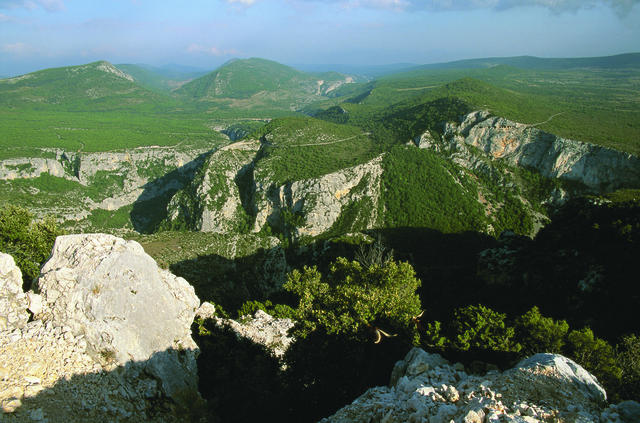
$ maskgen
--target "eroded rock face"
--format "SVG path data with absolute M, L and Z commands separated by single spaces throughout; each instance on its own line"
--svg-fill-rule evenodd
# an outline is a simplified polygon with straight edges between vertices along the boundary
M 147 255 L 138 243 L 103 234 L 61 236 L 56 239 L 51 258 L 43 267 L 37 285 L 43 301 L 43 310 L 36 318 L 51 322 L 56 326 L 66 326 L 74 336 L 82 336 L 86 341 L 88 354 L 103 365 L 127 365 L 128 372 L 137 378 L 142 371 L 151 374 L 158 380 L 163 393 L 177 400 L 190 392 L 197 392 L 197 371 L 195 357 L 197 347 L 191 337 L 190 329 L 199 301 L 192 287 L 184 280 L 158 267 L 153 259 Z
M 264 184 L 258 184 L 255 191 L 257 214 L 254 229 L 257 233 L 268 221 L 277 222 L 281 219 L 282 208 L 287 208 L 303 217 L 303 223 L 296 228 L 297 236 L 304 235 L 315 236 L 327 231 L 342 217 L 347 207 L 353 207 L 357 214 L 347 218 L 345 231 L 369 229 L 375 226 L 378 220 L 378 203 L 381 195 L 382 155 L 366 163 L 314 178 L 292 182 L 278 187 L 275 190 Z
M 259 148 L 259 141 L 248 141 L 231 144 L 213 153 L 205 162 L 202 169 L 188 186 L 173 197 L 168 206 L 168 220 L 172 222 L 180 222 L 190 229 L 206 232 L 223 233 L 231 233 L 236 231 L 242 208 L 242 202 L 240 189 L 238 181 L 246 172 L 250 172 L 249 167 Z
M 460 363 L 453 365 L 437 354 L 429 354 L 418 348 L 414 348 L 393 369 L 390 386 L 371 388 L 351 404 L 343 408 L 322 422 L 348 422 L 359 421 L 382 422 L 484 422 L 507 422 L 578 421 L 582 422 L 615 421 L 621 416 L 621 410 L 633 409 L 636 404 L 605 407 L 606 393 L 594 377 L 570 359 L 554 354 L 538 354 L 520 362 L 516 367 L 505 372 L 492 371 L 483 376 L 468 375 Z
M 532 168 L 540 172 L 543 176 L 581 183 L 595 192 L 607 192 L 624 187 L 640 187 L 640 158 L 630 154 L 587 143 L 562 138 L 545 132 L 532 125 L 523 124 L 492 116 L 487 111 L 477 111 L 464 116 L 459 124 L 446 123 L 442 140 L 436 143 L 428 133 L 415 141 L 422 147 L 451 152 L 458 162 L 470 166 L 475 163 L 472 148 L 493 159 L 504 159 L 508 164 Z
M 11 330 L 24 327 L 28 323 L 29 316 L 27 312 L 28 302 L 27 296 L 23 293 L 22 284 L 22 273 L 15 263 L 13 257 L 4 253 L 0 253 L 0 330 Z

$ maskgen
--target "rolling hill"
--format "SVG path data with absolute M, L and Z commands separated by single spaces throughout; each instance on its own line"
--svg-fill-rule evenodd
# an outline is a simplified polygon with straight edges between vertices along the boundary
M 189 100 L 194 100 L 227 109 L 240 109 L 256 111 L 281 112 L 289 112 L 299 110 L 305 105 L 322 99 L 343 85 L 354 81 L 353 77 L 333 72 L 327 72 L 319 74 L 309 74 L 275 62 L 263 59 L 252 58 L 241 60 L 232 60 L 211 73 L 189 82 L 174 92 L 180 97 Z
M 4 108 L 11 109 L 15 108 L 48 109 L 79 111 L 121 109 L 134 108 L 139 109 L 145 107 L 152 108 L 159 103 L 166 103 L 167 99 L 148 90 L 135 83 L 133 77 L 105 61 L 100 61 L 83 65 L 48 69 L 0 81 L 0 105 Z

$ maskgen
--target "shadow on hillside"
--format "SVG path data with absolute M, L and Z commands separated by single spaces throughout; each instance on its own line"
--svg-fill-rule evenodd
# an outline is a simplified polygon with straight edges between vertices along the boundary
M 144 190 L 134 203 L 130 216 L 131 221 L 135 230 L 140 233 L 151 233 L 157 230 L 160 224 L 167 217 L 167 206 L 174 194 L 188 184 L 194 177 L 197 172 L 202 166 L 207 157 L 213 152 L 213 150 L 200 155 L 193 160 L 159 178 L 152 180 L 144 185 Z
M 196 294 L 201 301 L 211 301 L 218 305 L 222 306 L 225 311 L 234 312 L 247 300 L 258 299 L 263 300 L 272 292 L 276 290 L 284 283 L 288 269 L 285 259 L 285 253 L 279 246 L 267 249 L 261 248 L 252 254 L 247 256 L 230 259 L 217 254 L 201 255 L 195 258 L 181 261 L 170 265 L 169 269 L 173 274 L 183 277 L 194 287 Z
M 304 266 L 317 266 L 321 273 L 327 272 L 331 263 L 339 256 L 355 259 L 359 246 L 348 239 L 317 240 L 304 246 L 292 246 L 285 249 L 275 247 L 267 250 L 261 249 L 253 254 L 232 260 L 216 254 L 205 255 L 171 264 L 170 269 L 173 273 L 186 279 L 195 287 L 196 293 L 201 300 L 214 302 L 232 314 L 247 300 L 261 300 L 270 299 L 274 302 L 291 303 L 291 298 L 277 290 L 286 280 L 286 273 L 292 269 L 300 269 Z M 450 298 L 455 298 L 456 304 L 463 305 L 480 302 L 475 288 L 478 284 L 476 273 L 477 256 L 480 251 L 497 245 L 497 240 L 484 234 L 472 232 L 456 234 L 444 234 L 435 230 L 420 228 L 399 228 L 367 231 L 372 238 L 380 237 L 385 246 L 393 252 L 396 259 L 406 261 L 412 264 L 423 283 L 420 292 L 424 306 L 434 312 L 442 309 L 442 313 L 450 311 Z M 447 300 L 446 305 L 442 303 L 443 298 Z M 274 291 L 279 296 L 274 298 Z
M 53 386 L 39 390 L 40 385 L 34 384 L 27 386 L 23 397 L 16 391 L 13 399 L 19 399 L 21 403 L 12 413 L 3 413 L 0 420 L 10 422 L 40 421 L 57 422 L 71 421 L 93 423 L 99 421 L 137 422 L 141 421 L 156 422 L 197 422 L 206 417 L 205 405 L 195 390 L 184 390 L 177 395 L 186 406 L 179 405 L 158 392 L 156 380 L 148 375 L 156 370 L 163 372 L 162 363 L 169 359 L 173 359 L 186 352 L 171 349 L 155 353 L 147 360 L 142 362 L 129 362 L 120 366 L 112 366 L 95 373 L 77 374 L 67 378 L 59 378 Z M 55 369 L 48 368 L 49 373 Z

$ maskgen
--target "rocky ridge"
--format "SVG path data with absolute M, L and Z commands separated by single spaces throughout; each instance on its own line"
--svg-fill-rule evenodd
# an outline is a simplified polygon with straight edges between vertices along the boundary
M 257 213 L 253 231 L 258 233 L 268 222 L 278 227 L 283 218 L 282 213 L 284 209 L 303 218 L 297 225 L 295 229 L 297 235 L 315 236 L 328 231 L 340 219 L 347 208 L 363 201 L 368 202 L 368 207 L 357 207 L 358 211 L 356 216 L 347 217 L 349 230 L 360 230 L 374 228 L 378 220 L 378 205 L 381 194 L 382 156 L 378 156 L 372 160 L 363 164 L 347 168 L 315 178 L 296 181 L 275 187 L 268 178 L 256 177 L 254 200 Z
M 41 215 L 54 214 L 59 221 L 84 219 L 95 209 L 115 210 L 138 201 L 146 201 L 162 195 L 169 191 L 176 191 L 184 186 L 193 176 L 210 150 L 202 148 L 186 149 L 155 146 L 157 147 L 144 147 L 128 150 L 95 153 L 69 152 L 57 149 L 44 149 L 41 157 L 19 157 L 0 161 L 0 180 L 35 179 L 45 174 L 78 183 L 78 192 L 82 192 L 85 187 L 99 186 L 100 192 L 96 195 L 77 195 L 71 205 L 59 200 L 55 207 L 48 204 L 41 209 L 37 207 L 32 208 Z M 160 183 L 154 182 L 163 176 L 165 180 Z
M 414 140 L 417 146 L 449 154 L 454 161 L 468 168 L 475 170 L 486 166 L 486 159 L 502 161 L 510 165 L 534 169 L 544 176 L 580 184 L 590 191 L 597 193 L 605 193 L 621 188 L 637 188 L 640 184 L 640 158 L 630 154 L 587 143 L 562 138 L 545 132 L 532 125 L 522 124 L 499 117 L 492 116 L 486 111 L 475 111 L 462 117 L 459 123 L 445 123 L 442 137 L 434 137 L 429 131 Z
M 262 310 L 257 310 L 253 316 L 242 316 L 240 320 L 227 319 L 216 316 L 215 307 L 212 303 L 204 302 L 198 310 L 197 317 L 204 319 L 213 319 L 218 326 L 228 326 L 239 336 L 246 338 L 257 344 L 262 345 L 269 349 L 277 357 L 282 357 L 288 348 L 295 339 L 288 334 L 290 329 L 294 326 L 294 321 L 290 319 L 280 318 L 275 318 Z
M 382 155 L 368 162 L 314 178 L 293 181 L 282 184 L 273 183 L 271 175 L 256 169 L 256 162 L 259 158 L 261 144 L 256 139 L 231 144 L 211 155 L 191 184 L 176 194 L 168 204 L 168 225 L 185 224 L 188 228 L 205 232 L 230 233 L 237 230 L 238 226 L 253 220 L 252 233 L 261 232 L 267 224 L 280 229 L 288 223 L 284 221 L 287 212 L 298 217 L 293 236 L 313 236 L 326 232 L 341 219 L 347 219 L 346 225 L 348 230 L 361 230 L 375 227 L 381 217 L 378 213 L 381 193 Z M 346 216 L 345 211 L 351 207 L 358 210 L 355 215 Z M 367 207 L 353 207 L 360 203 L 366 203 Z
M 188 186 L 183 190 L 174 195 L 167 207 L 168 215 L 167 219 L 171 222 L 179 222 L 192 229 L 204 232 L 231 233 L 237 229 L 238 221 L 242 219 L 243 208 L 239 182 L 250 169 L 252 163 L 259 149 L 259 141 L 246 141 L 231 144 L 222 148 L 211 155 L 205 162 L 202 168 Z
M 381 422 L 410 422 L 447 423 L 451 422 L 478 423 L 514 422 L 518 423 L 557 422 L 606 422 L 627 423 L 636 422 L 640 405 L 633 401 L 626 401 L 617 405 L 606 406 L 606 393 L 595 378 L 570 359 L 555 354 L 538 354 L 522 361 L 513 368 L 504 372 L 492 371 L 482 376 L 468 374 L 461 363 L 452 364 L 437 354 L 429 354 L 418 348 L 413 348 L 404 359 L 396 363 L 392 372 L 389 386 L 371 388 L 353 402 L 321 422 L 351 422 L 358 421 Z

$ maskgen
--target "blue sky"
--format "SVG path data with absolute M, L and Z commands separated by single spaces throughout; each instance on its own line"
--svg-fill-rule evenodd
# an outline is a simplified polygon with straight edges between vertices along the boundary
M 105 59 L 114 63 L 183 64 L 211 70 L 233 57 L 262 57 L 288 64 L 320 64 L 335 63 L 357 65 L 407 62 L 422 64 L 478 57 L 532 55 L 543 57 L 574 57 L 597 56 L 640 51 L 640 0 L 195 0 L 177 1 L 155 0 L 0 0 L 0 75 L 11 76 L 47 67 L 79 64 Z

